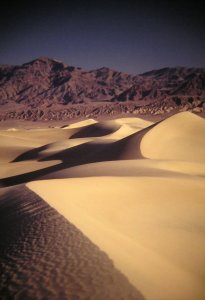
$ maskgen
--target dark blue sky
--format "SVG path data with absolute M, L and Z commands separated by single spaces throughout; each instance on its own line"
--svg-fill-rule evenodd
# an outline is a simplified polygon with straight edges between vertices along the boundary
M 202 3 L 196 0 L 192 3 L 176 1 L 123 1 L 83 1 L 75 0 L 71 3 L 67 1 L 50 1 L 47 5 L 42 1 L 36 1 L 18 2 L 18 8 L 9 3 L 1 12 L 0 29 L 1 33 L 0 40 L 0 64 L 22 64 L 42 55 L 61 60 L 68 64 L 82 67 L 86 69 L 92 69 L 107 66 L 111 68 L 136 74 L 150 70 L 168 66 L 186 66 L 205 67 L 205 23 L 203 14 Z

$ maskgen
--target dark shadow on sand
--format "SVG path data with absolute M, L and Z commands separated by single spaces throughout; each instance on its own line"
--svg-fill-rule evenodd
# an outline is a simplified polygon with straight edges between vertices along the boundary
M 40 300 L 44 299 L 55 300 L 59 299 L 64 300 L 88 299 L 109 300 L 141 300 L 145 299 L 135 287 L 131 285 L 127 278 L 115 268 L 112 262 L 107 255 L 96 246 L 73 225 L 33 192 L 23 185 L 21 185 L 1 194 L 0 200 L 0 299 L 17 299 L 21 300 L 30 299 Z
M 56 172 L 67 168 L 85 164 L 99 162 L 104 161 L 108 161 L 136 159 L 144 158 L 140 150 L 140 143 L 142 138 L 146 132 L 157 124 L 154 124 L 149 127 L 142 130 L 118 141 L 109 143 L 99 143 L 90 142 L 79 145 L 59 152 L 55 154 L 39 160 L 40 161 L 61 160 L 62 162 L 60 164 L 35 171 L 23 174 L 1 179 L 0 184 L 1 187 L 5 187 L 19 184 L 35 180 L 50 173 Z M 24 153 L 18 157 L 13 161 L 17 162 L 22 161 L 30 159 L 38 159 L 40 152 L 46 149 L 47 145 L 33 149 L 30 151 Z

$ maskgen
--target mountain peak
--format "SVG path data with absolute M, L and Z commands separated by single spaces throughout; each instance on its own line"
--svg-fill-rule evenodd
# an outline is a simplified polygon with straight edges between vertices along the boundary
M 45 56 L 41 56 L 39 57 L 35 60 L 44 61 L 48 61 L 53 60 Z
M 45 56 L 41 56 L 39 57 L 38 57 L 34 59 L 33 60 L 26 63 L 24 65 L 37 63 L 52 64 L 60 64 L 64 66 L 65 68 L 67 65 L 63 63 L 63 62 L 56 59 L 50 58 Z
M 4 105 L 10 107 L 14 105 L 18 106 L 19 103 L 26 108 L 39 108 L 51 104 L 53 108 L 59 105 L 76 104 L 83 103 L 88 104 L 98 102 L 132 102 L 132 104 L 137 106 L 150 105 L 154 106 L 159 105 L 178 109 L 182 109 L 186 105 L 185 109 L 194 108 L 198 105 L 198 110 L 202 111 L 205 93 L 205 69 L 179 67 L 173 68 L 164 68 L 145 73 L 140 76 L 136 76 L 114 70 L 107 67 L 102 67 L 94 70 L 88 71 L 65 64 L 61 61 L 44 56 L 41 56 L 21 66 L 15 67 L 0 66 L 0 105 Z

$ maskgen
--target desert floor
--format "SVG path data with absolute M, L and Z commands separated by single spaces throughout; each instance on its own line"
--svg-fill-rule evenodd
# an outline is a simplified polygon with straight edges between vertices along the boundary
M 0 296 L 21 299 L 90 299 L 100 300 L 119 299 L 196 300 L 205 299 L 205 154 L 205 119 L 188 112 L 181 112 L 157 123 L 132 117 L 100 121 L 89 119 L 66 126 L 36 129 L 4 128 L 0 129 L 0 186 Z

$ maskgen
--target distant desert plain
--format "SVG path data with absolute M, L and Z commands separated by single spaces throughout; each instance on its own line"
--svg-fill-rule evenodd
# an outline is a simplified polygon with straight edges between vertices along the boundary
M 132 299 L 181 300 L 205 300 L 205 152 L 205 119 L 190 112 L 180 112 L 157 122 L 146 121 L 136 116 L 104 120 L 87 119 L 69 125 L 26 129 L 22 127 L 0 129 L 0 186 L 0 299 L 45 299 L 128 300 Z

